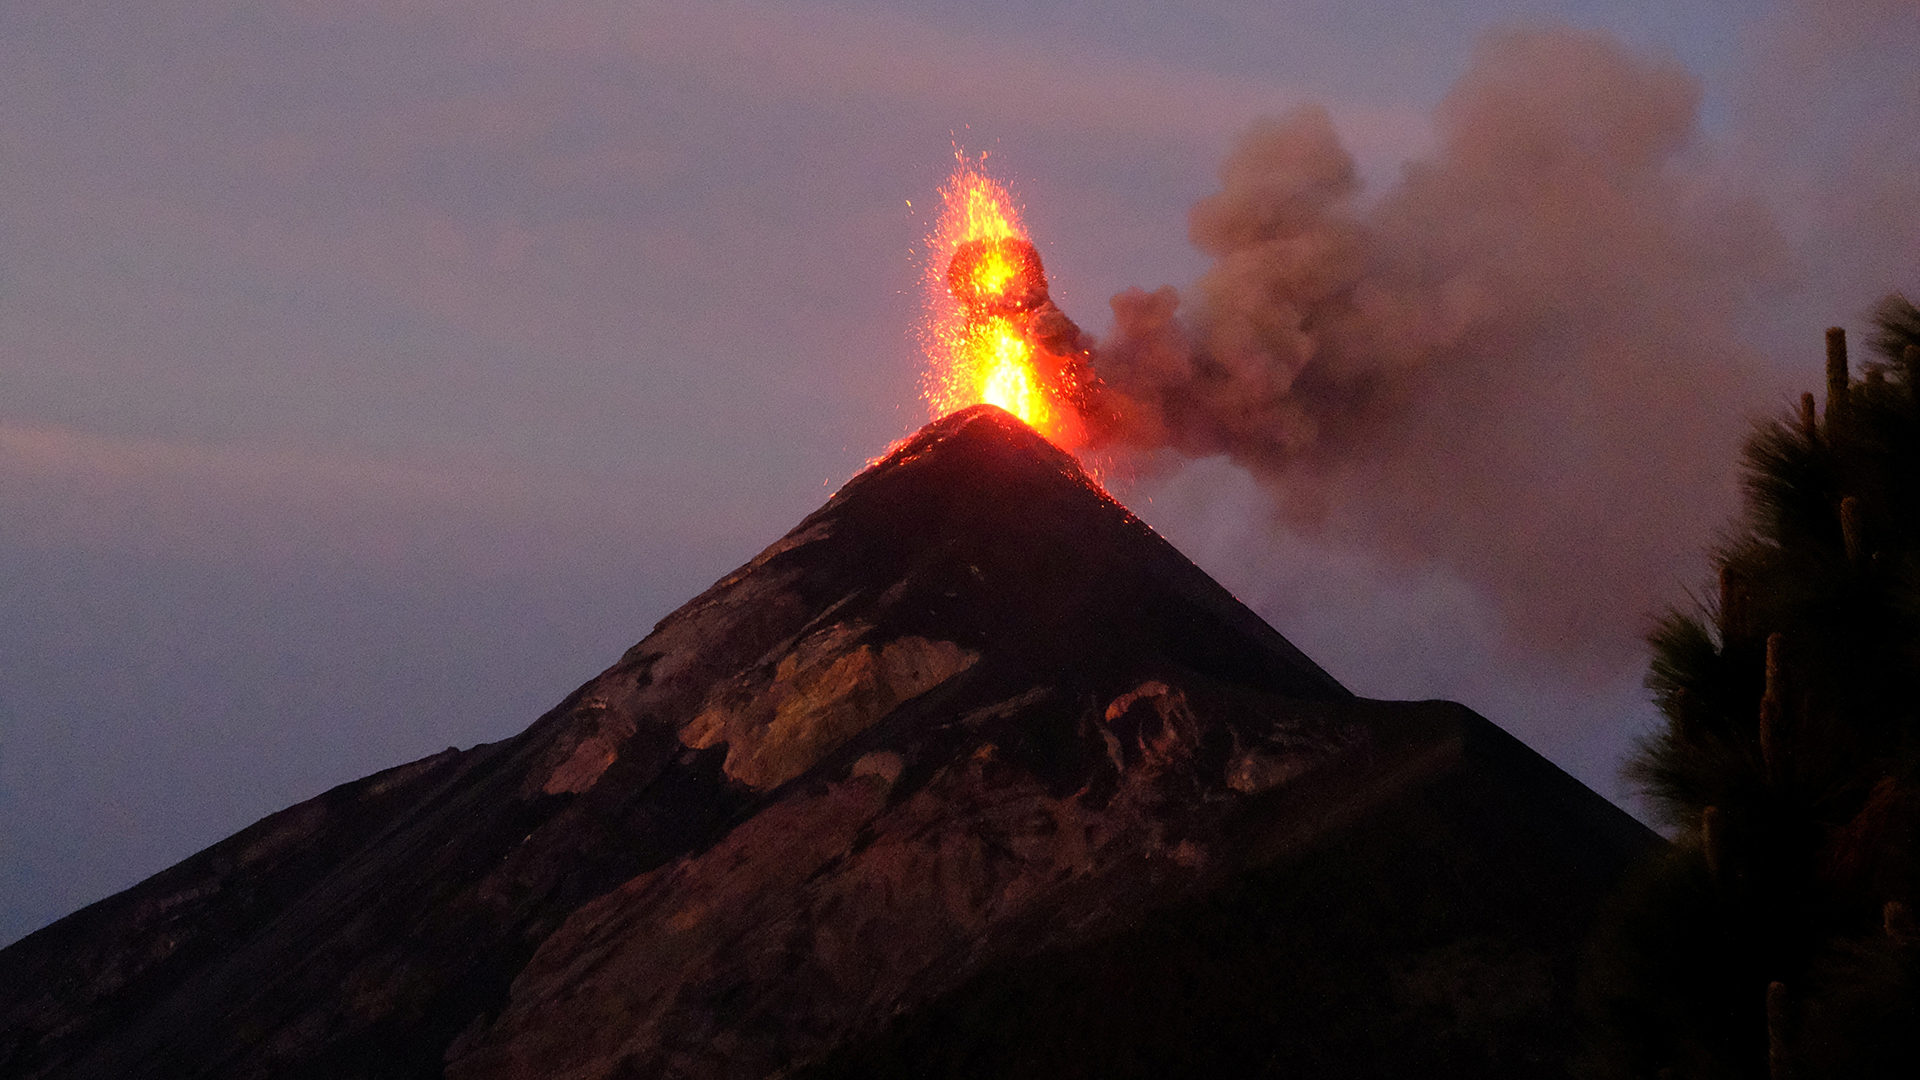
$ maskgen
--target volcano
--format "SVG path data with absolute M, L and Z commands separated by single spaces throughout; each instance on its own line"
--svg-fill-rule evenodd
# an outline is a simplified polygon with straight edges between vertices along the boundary
M 1089 480 L 1073 459 L 1000 410 L 983 405 L 938 420 L 861 474 L 779 541 L 670 616 L 610 667 L 515 737 L 382 771 L 292 807 L 0 951 L 0 1074 L 9 1077 L 636 1077 L 1559 1076 L 1573 1045 L 1576 959 L 1600 898 L 1658 838 L 1481 717 L 1456 704 L 1358 699 Z

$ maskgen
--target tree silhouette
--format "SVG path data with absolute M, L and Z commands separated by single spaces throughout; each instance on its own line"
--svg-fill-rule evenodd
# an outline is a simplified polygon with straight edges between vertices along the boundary
M 1803 395 L 1796 415 L 1758 425 L 1745 450 L 1747 515 L 1718 551 L 1718 596 L 1664 617 L 1650 637 L 1653 653 L 1648 680 L 1666 724 L 1640 746 L 1627 771 L 1673 828 L 1677 843 L 1621 896 L 1590 957 L 1587 994 L 1597 1024 L 1587 1071 L 1597 1076 L 1810 1078 L 1912 1075 L 1920 1058 L 1920 942 L 1912 914 L 1920 905 L 1920 563 L 1920 309 L 1896 294 L 1878 306 L 1871 345 L 1878 356 L 1853 380 L 1843 330 L 1827 331 L 1827 393 L 1823 416 L 1812 393 Z

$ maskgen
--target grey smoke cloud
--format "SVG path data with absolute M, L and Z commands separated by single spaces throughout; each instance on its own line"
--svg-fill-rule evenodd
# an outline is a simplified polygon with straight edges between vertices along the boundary
M 1376 201 L 1364 202 L 1354 163 L 1323 110 L 1306 106 L 1247 130 L 1219 169 L 1220 188 L 1191 210 L 1191 240 L 1215 261 L 1189 291 L 1131 289 L 1112 298 L 1116 326 L 1095 364 L 1112 393 L 1114 437 L 1133 446 L 1229 457 L 1260 477 L 1284 526 L 1415 563 L 1437 562 L 1488 592 L 1519 639 L 1607 666 L 1636 648 L 1646 618 L 1698 578 L 1712 530 L 1736 507 L 1733 466 L 1748 415 L 1770 405 L 1759 362 L 1740 336 L 1742 307 L 1783 280 L 1786 249 L 1764 208 L 1714 175 L 1697 147 L 1698 84 L 1671 58 L 1635 54 L 1606 35 L 1563 29 L 1500 32 L 1486 39 L 1434 115 L 1437 144 Z

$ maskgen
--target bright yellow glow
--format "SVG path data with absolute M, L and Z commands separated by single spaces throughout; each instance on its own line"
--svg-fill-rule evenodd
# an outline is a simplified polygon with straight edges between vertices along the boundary
M 1011 246 L 989 245 L 979 259 L 961 273 L 965 286 L 948 280 L 954 253 L 970 240 L 1028 240 L 1008 191 L 963 159 L 943 191 L 944 211 L 934 234 L 929 239 L 928 316 L 923 335 L 930 366 L 923 381 L 923 396 L 935 418 L 978 403 L 990 403 L 1008 411 L 1059 445 L 1078 442 L 1079 426 L 1035 363 L 1035 351 L 1018 313 L 996 310 L 994 300 L 1005 300 L 1016 286 L 1024 288 L 1028 269 Z M 953 295 L 950 286 L 972 292 L 964 303 Z
M 971 350 L 979 360 L 980 397 L 982 401 L 1003 408 L 1044 433 L 1051 425 L 1053 410 L 1038 380 L 1032 361 L 1032 346 L 1021 333 L 1001 318 L 995 318 L 979 331 L 979 340 L 971 343 Z

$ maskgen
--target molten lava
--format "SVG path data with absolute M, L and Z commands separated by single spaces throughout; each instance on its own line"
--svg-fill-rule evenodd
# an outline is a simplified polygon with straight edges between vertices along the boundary
M 968 239 L 954 251 L 948 263 L 947 285 L 949 293 L 971 313 L 1010 315 L 1036 309 L 1048 299 L 1044 271 L 1037 251 L 1029 241 L 1018 237 Z
M 994 404 L 1014 414 L 1056 444 L 1072 450 L 1086 441 L 1082 414 L 1091 383 L 1081 331 L 1051 302 L 1040 255 L 1026 234 L 1007 191 L 964 159 L 943 191 L 945 209 L 930 243 L 933 257 L 929 270 L 929 315 L 924 336 L 930 364 L 922 392 L 935 418 L 978 403 Z

